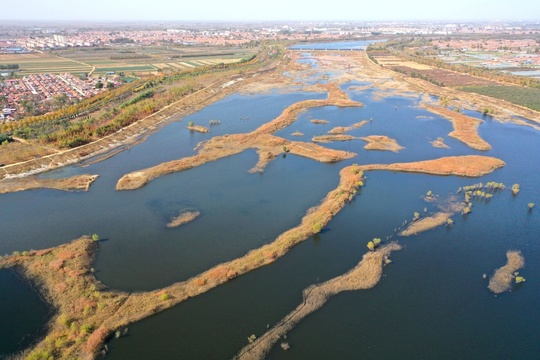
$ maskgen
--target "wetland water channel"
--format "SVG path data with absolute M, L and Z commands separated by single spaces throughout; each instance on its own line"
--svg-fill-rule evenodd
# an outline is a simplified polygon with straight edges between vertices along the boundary
M 540 297 L 540 213 L 526 210 L 529 202 L 540 204 L 540 142 L 536 130 L 486 119 L 480 127 L 480 135 L 494 148 L 487 152 L 475 151 L 447 135 L 453 129 L 450 122 L 417 107 L 420 97 L 375 97 L 376 89 L 360 90 L 357 83 L 342 84 L 352 99 L 365 103 L 361 108 L 322 107 L 302 112 L 295 123 L 275 134 L 292 140 L 307 141 L 337 126 L 346 126 L 368 119 L 368 124 L 347 133 L 352 136 L 387 135 L 406 148 L 399 153 L 365 150 L 363 140 L 323 144 L 328 147 L 355 152 L 357 157 L 335 164 L 323 164 L 289 154 L 276 159 L 260 174 L 247 173 L 257 162 L 256 151 L 249 151 L 195 168 L 156 179 L 140 190 L 115 192 L 116 181 L 125 173 L 193 154 L 196 143 L 217 135 L 250 131 L 279 115 L 285 107 L 302 100 L 325 98 L 325 94 L 297 92 L 230 96 L 151 135 L 145 142 L 104 161 L 84 167 L 72 166 L 42 175 L 49 177 L 62 177 L 85 173 L 101 175 L 88 192 L 70 193 L 52 190 L 37 190 L 0 195 L 0 253 L 46 248 L 67 242 L 84 234 L 98 233 L 103 239 L 95 263 L 96 276 L 109 287 L 130 291 L 155 289 L 189 278 L 217 264 L 235 258 L 274 239 L 277 235 L 298 224 L 308 208 L 315 205 L 338 184 L 340 168 L 353 164 L 408 162 L 454 155 L 480 154 L 498 157 L 508 165 L 487 176 L 473 179 L 375 171 L 367 173 L 366 183 L 352 203 L 346 206 L 321 233 L 295 247 L 283 258 L 129 327 L 128 335 L 112 342 L 106 359 L 228 359 L 238 352 L 251 334 L 260 335 L 299 304 L 304 287 L 341 275 L 356 265 L 366 251 L 366 243 L 374 237 L 398 239 L 405 249 L 393 254 L 393 264 L 385 268 L 383 280 L 373 289 L 339 294 L 290 332 L 287 339 L 292 348 L 285 352 L 277 345 L 268 357 L 274 359 L 412 359 L 425 358 L 448 359 L 536 359 L 540 353 L 540 314 L 537 310 Z M 8 270 L 0 271 L 0 335 L 0 357 L 29 346 L 42 332 L 51 312 L 33 289 Z M 515 197 L 507 190 L 487 202 L 475 202 L 471 215 L 455 215 L 453 228 L 441 227 L 413 237 L 399 238 L 394 232 L 417 211 L 436 212 L 435 205 L 421 199 L 429 189 L 443 198 L 463 186 L 479 182 L 519 183 L 522 191 Z M 505 264 L 505 253 L 512 249 L 522 250 L 527 265 L 520 272 L 528 281 L 497 297 L 490 293 L 482 276 Z M 189 208 L 202 213 L 195 221 L 173 229 L 165 227 L 170 218 Z M 222 121 L 207 134 L 193 133 L 184 128 L 189 120 L 205 126 L 212 118 Z M 429 142 L 443 136 L 450 149 L 434 148 Z M 313 124 L 312 119 L 327 119 L 330 124 Z M 304 136 L 291 136 L 296 130 Z

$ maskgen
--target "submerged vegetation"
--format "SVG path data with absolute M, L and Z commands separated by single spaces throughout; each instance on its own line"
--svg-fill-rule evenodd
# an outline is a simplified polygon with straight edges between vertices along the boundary
M 192 211 L 184 211 L 180 212 L 180 214 L 172 218 L 166 226 L 169 228 L 178 227 L 194 220 L 200 215 L 199 211 L 194 210 Z

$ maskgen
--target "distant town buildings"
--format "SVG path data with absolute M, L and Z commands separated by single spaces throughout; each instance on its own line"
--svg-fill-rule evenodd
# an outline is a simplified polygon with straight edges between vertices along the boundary
M 494 24 L 466 23 L 417 23 L 395 22 L 367 22 L 363 23 L 298 23 L 270 26 L 266 25 L 237 27 L 223 25 L 210 28 L 200 26 L 172 27 L 156 28 L 151 30 L 134 28 L 127 30 L 120 28 L 116 30 L 88 29 L 83 30 L 71 29 L 43 29 L 35 28 L 12 32 L 17 37 L 7 40 L 0 40 L 0 53 L 12 53 L 31 49 L 40 51 L 73 47 L 107 46 L 112 44 L 141 45 L 150 45 L 171 43 L 207 45 L 239 45 L 245 43 L 270 39 L 311 40 L 320 38 L 335 39 L 342 37 L 363 37 L 374 34 L 385 35 L 446 35 L 469 34 L 531 34 L 540 32 L 540 26 L 530 26 L 500 23 Z M 121 40 L 130 40 L 126 42 Z
M 438 50 L 439 56 L 446 57 L 454 56 L 458 61 L 461 54 L 451 54 L 450 50 L 456 52 L 497 51 L 509 54 L 493 58 L 486 56 L 478 66 L 497 67 L 502 65 L 509 67 L 520 65 L 540 66 L 539 44 L 534 39 L 540 31 L 539 24 L 425 23 L 387 22 L 370 22 L 356 23 L 344 22 L 320 23 L 304 22 L 306 23 L 242 25 L 191 25 L 129 26 L 114 25 L 98 28 L 45 28 L 0 25 L 2 36 L 0 40 L 0 54 L 20 54 L 65 49 L 77 47 L 142 46 L 196 45 L 201 46 L 253 46 L 263 40 L 288 40 L 301 42 L 319 40 L 359 39 L 374 35 L 381 37 L 400 35 L 410 36 L 419 35 L 432 37 L 433 50 Z M 48 74 L 31 75 L 0 82 L 0 121 L 5 122 L 25 114 L 25 107 L 20 104 L 30 101 L 44 104 L 61 94 L 71 101 L 91 97 L 107 89 L 95 87 L 98 81 L 108 81 L 93 78 L 83 79 L 66 73 L 58 75 Z M 466 40 L 456 35 L 489 35 L 506 34 L 499 41 L 484 37 L 480 40 Z M 17 69 L 0 69 L 4 77 L 16 76 Z M 108 71 L 106 76 L 114 82 L 118 78 Z M 512 39 L 509 35 L 521 35 L 521 39 Z M 527 41 L 522 39 L 524 34 L 532 35 Z
M 31 100 L 32 102 L 45 104 L 56 96 L 65 95 L 68 101 L 78 100 L 91 97 L 107 90 L 105 86 L 101 88 L 96 87 L 97 82 L 110 81 L 117 86 L 120 82 L 116 82 L 112 79 L 107 80 L 101 79 L 90 78 L 83 80 L 78 77 L 68 73 L 63 74 L 38 74 L 26 76 L 16 79 L 4 80 L 0 85 L 0 105 L 3 109 L 0 118 L 2 122 L 14 120 L 16 114 L 24 114 L 26 110 L 21 104 L 25 101 Z

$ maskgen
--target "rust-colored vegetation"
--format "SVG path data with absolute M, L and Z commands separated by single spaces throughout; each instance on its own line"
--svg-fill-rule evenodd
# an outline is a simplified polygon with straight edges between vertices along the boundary
M 478 128 L 482 121 L 478 119 L 467 116 L 459 112 L 449 110 L 443 107 L 438 107 L 425 104 L 423 106 L 429 111 L 450 120 L 452 122 L 454 130 L 448 135 L 461 141 L 473 149 L 485 151 L 492 149 L 490 145 L 478 135 Z
M 465 156 L 456 156 L 444 157 L 433 160 L 429 160 L 406 163 L 384 164 L 376 164 L 362 165 L 361 169 L 365 171 L 384 170 L 407 172 L 423 173 L 435 175 L 452 175 L 468 177 L 479 177 L 488 174 L 505 165 L 504 161 L 497 158 L 477 155 L 467 155 Z
M 338 106 L 362 106 L 362 104 L 349 99 L 346 93 L 334 84 L 329 84 L 322 87 L 328 91 L 328 98 L 324 100 L 308 100 L 296 103 L 288 107 L 275 119 L 261 126 L 252 133 L 217 136 L 200 144 L 198 154 L 193 156 L 160 164 L 156 166 L 124 175 L 118 182 L 116 188 L 118 190 L 132 190 L 140 188 L 153 179 L 168 174 L 189 169 L 212 161 L 239 153 L 249 149 L 257 149 L 260 158 L 258 164 L 251 171 L 261 171 L 267 163 L 283 152 L 283 147 L 289 152 L 296 155 L 303 156 L 322 162 L 335 162 L 352 157 L 356 154 L 343 151 L 329 149 L 304 143 L 293 142 L 271 134 L 292 124 L 296 119 L 299 113 L 309 108 L 331 105 Z
M 328 132 L 328 134 L 334 135 L 337 134 L 342 134 L 350 131 L 357 128 L 360 128 L 369 122 L 367 120 L 363 120 L 363 121 L 356 123 L 350 126 L 344 127 L 343 126 L 335 127 Z
M 313 142 L 320 143 L 327 143 L 341 141 L 348 141 L 357 139 L 358 138 L 349 135 L 341 134 L 337 134 L 335 135 L 328 135 L 314 136 L 312 139 Z
M 444 138 L 440 137 L 435 140 L 431 142 L 432 146 L 436 148 L 442 148 L 449 149 L 450 147 L 444 142 Z
M 57 314 L 51 322 L 47 336 L 32 349 L 30 355 L 50 357 L 57 359 L 94 358 L 99 352 L 104 341 L 115 331 L 144 318 L 205 292 L 238 276 L 273 262 L 288 252 L 291 248 L 322 230 L 330 221 L 355 195 L 359 187 L 363 186 L 363 173 L 358 165 L 345 167 L 340 173 L 340 182 L 337 188 L 329 192 L 320 204 L 308 210 L 299 225 L 283 233 L 272 242 L 249 252 L 245 255 L 234 260 L 220 264 L 192 278 L 155 291 L 132 293 L 127 293 L 105 289 L 103 284 L 96 280 L 91 270 L 92 260 L 98 244 L 87 236 L 71 243 L 45 250 L 16 253 L 11 256 L 0 258 L 0 268 L 14 268 L 26 278 L 35 282 L 42 293 L 57 310 Z
M 366 253 L 358 264 L 346 274 L 339 276 L 321 284 L 313 285 L 303 290 L 303 302 L 293 311 L 283 318 L 280 322 L 258 338 L 254 340 L 240 351 L 234 359 L 247 359 L 252 360 L 265 358 L 272 348 L 280 339 L 284 338 L 289 331 L 304 318 L 323 306 L 331 296 L 337 295 L 341 292 L 368 289 L 373 288 L 381 279 L 383 267 L 387 261 L 392 251 L 400 250 L 401 246 L 393 242 L 376 250 Z
M 186 128 L 191 131 L 193 131 L 201 133 L 208 133 L 210 130 L 207 128 L 203 126 L 199 125 L 188 125 Z
M 22 191 L 41 188 L 53 189 L 67 191 L 88 191 L 91 185 L 98 177 L 98 175 L 79 175 L 68 178 L 50 179 L 43 179 L 36 176 L 31 176 L 23 178 L 13 178 L 0 180 L 0 194 Z
M 394 152 L 398 152 L 404 148 L 398 144 L 396 140 L 383 135 L 373 135 L 369 136 L 360 138 L 368 143 L 363 147 L 368 150 L 390 151 Z

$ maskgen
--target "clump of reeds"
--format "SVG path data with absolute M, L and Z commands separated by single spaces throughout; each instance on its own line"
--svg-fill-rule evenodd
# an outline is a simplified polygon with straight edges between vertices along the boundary
M 496 294 L 499 294 L 510 290 L 512 282 L 516 277 L 515 273 L 524 266 L 525 262 L 524 258 L 520 251 L 508 251 L 506 255 L 507 259 L 507 263 L 502 267 L 496 270 L 490 280 L 488 287 L 489 290 Z

